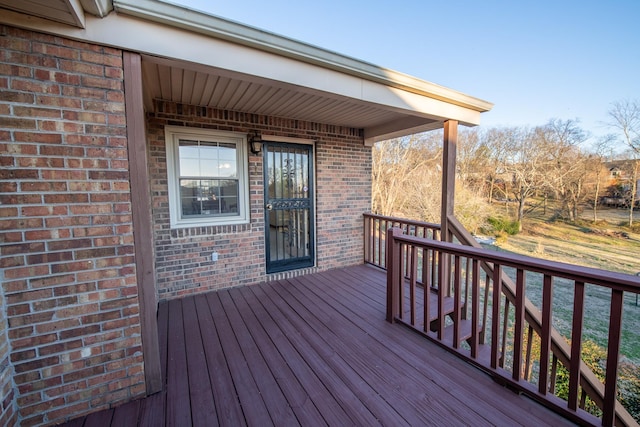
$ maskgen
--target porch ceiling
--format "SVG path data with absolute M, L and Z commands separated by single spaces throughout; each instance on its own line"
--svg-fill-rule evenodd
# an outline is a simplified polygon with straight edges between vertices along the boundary
M 85 11 L 96 16 L 104 16 L 112 10 L 112 5 L 110 0 L 0 0 L 0 7 L 4 7 L 15 11 L 66 24 L 76 27 L 85 28 Z
M 353 101 L 333 94 L 320 93 L 285 83 L 260 79 L 253 76 L 233 75 L 223 70 L 196 70 L 200 66 L 185 64 L 171 64 L 156 58 L 144 55 L 142 64 L 143 72 L 145 108 L 152 112 L 154 98 L 182 103 L 278 117 L 283 117 L 367 129 L 403 119 L 404 115 L 370 103 Z M 421 124 L 441 127 L 441 122 L 434 119 L 421 118 Z

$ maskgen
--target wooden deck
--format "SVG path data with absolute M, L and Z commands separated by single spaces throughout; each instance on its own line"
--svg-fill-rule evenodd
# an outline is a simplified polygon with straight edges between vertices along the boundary
M 68 426 L 188 426 L 351 425 L 474 425 L 573 425 L 536 403 L 497 384 L 486 375 L 401 325 L 385 322 L 385 273 L 373 267 L 357 266 L 262 285 L 237 288 L 161 303 L 159 313 L 159 328 L 166 392 L 69 422 Z

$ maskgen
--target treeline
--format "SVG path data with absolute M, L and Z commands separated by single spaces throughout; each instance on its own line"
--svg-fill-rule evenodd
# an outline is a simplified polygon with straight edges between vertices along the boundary
M 510 201 L 515 207 L 513 214 L 519 225 L 535 207 L 547 208 L 546 201 L 555 200 L 553 216 L 571 221 L 576 221 L 582 207 L 588 204 L 593 208 L 593 220 L 598 221 L 598 209 L 603 200 L 611 200 L 628 208 L 629 225 L 633 225 L 633 207 L 637 207 L 638 181 L 640 177 L 640 102 L 622 101 L 614 103 L 609 113 L 611 134 L 592 142 L 577 120 L 553 119 L 543 125 L 534 127 L 460 128 L 457 148 L 456 215 L 472 233 L 482 227 L 493 212 L 492 205 L 497 201 Z M 442 134 L 438 131 L 380 142 L 373 149 L 373 211 L 385 215 L 402 216 L 432 222 L 440 222 L 442 146 Z

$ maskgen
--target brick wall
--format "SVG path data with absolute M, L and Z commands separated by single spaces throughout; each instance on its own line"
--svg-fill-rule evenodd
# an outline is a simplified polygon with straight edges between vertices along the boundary
M 282 277 L 362 263 L 363 257 L 363 226 L 362 213 L 370 210 L 371 190 L 371 148 L 365 147 L 359 130 L 328 125 L 162 102 L 156 102 L 156 112 L 148 116 L 147 131 L 149 136 L 150 170 L 152 188 L 157 282 L 160 299 L 167 299 L 186 294 L 263 281 L 271 278 Z M 246 133 L 254 129 L 273 135 L 303 138 L 315 140 L 316 182 L 316 215 L 317 267 L 267 276 L 265 270 L 263 179 L 262 156 L 249 155 L 249 170 L 251 209 L 251 223 L 246 225 L 217 227 L 197 227 L 170 230 L 164 127 L 168 124 Z M 219 253 L 219 261 L 210 262 L 210 254 L 215 251 Z
M 56 422 L 143 394 L 145 390 L 134 258 L 122 73 L 122 54 L 117 50 L 0 26 L 0 214 L 1 276 L 7 320 L 19 421 L 23 426 Z M 3 357 L 0 337 L 0 364 Z

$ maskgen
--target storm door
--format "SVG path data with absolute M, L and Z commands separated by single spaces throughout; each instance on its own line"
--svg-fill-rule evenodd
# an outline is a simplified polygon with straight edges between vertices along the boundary
M 265 142 L 263 147 L 264 159 L 264 176 L 266 252 L 266 267 L 267 273 L 279 272 L 313 266 L 314 262 L 314 236 L 313 153 L 313 146 L 306 145 Z

